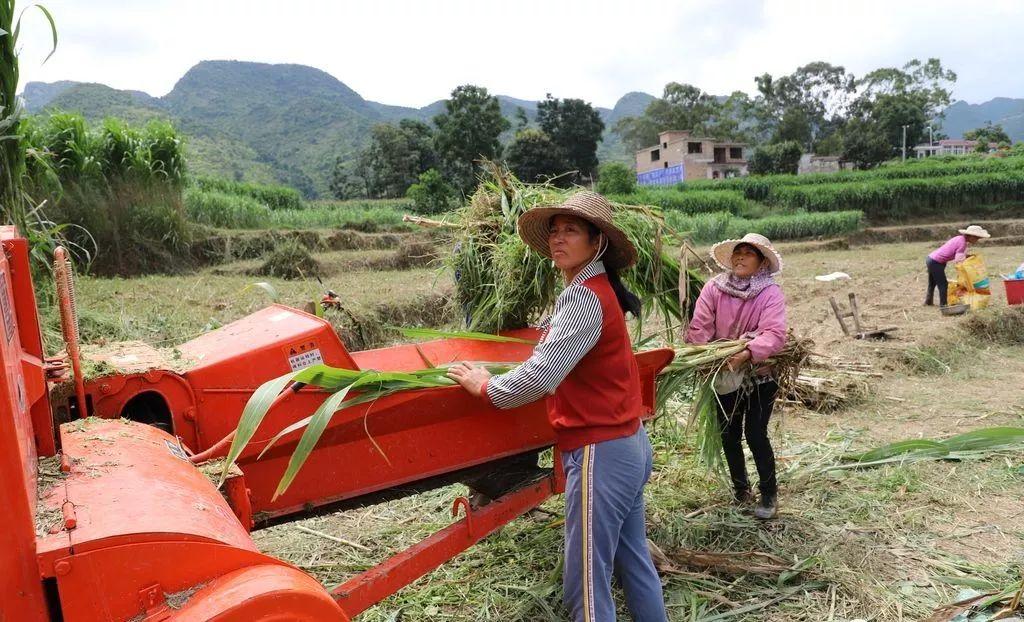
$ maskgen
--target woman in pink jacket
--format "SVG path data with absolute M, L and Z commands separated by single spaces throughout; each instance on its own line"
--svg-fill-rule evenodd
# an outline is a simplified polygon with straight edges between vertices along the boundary
M 938 289 L 940 307 L 947 305 L 948 283 L 945 273 L 946 264 L 951 261 L 957 264 L 966 258 L 970 245 L 991 236 L 985 229 L 978 225 L 971 225 L 964 229 L 958 230 L 959 235 L 950 239 L 926 257 L 926 264 L 928 275 L 928 283 L 925 306 L 933 306 L 934 292 Z
M 702 344 L 717 340 L 746 339 L 746 348 L 728 360 L 726 370 L 721 371 L 715 385 L 719 403 L 719 421 L 724 451 L 737 501 L 744 504 L 753 502 L 741 441 L 744 434 L 754 459 L 759 478 L 760 499 L 754 510 L 755 516 L 764 520 L 774 517 L 777 511 L 777 489 L 774 454 L 768 435 L 768 426 L 779 387 L 770 367 L 762 363 L 782 350 L 788 337 L 784 295 L 774 278 L 782 269 L 782 258 L 765 236 L 751 233 L 738 240 L 727 240 L 712 246 L 711 255 L 726 272 L 716 276 L 705 285 L 698 299 L 686 337 L 687 343 Z

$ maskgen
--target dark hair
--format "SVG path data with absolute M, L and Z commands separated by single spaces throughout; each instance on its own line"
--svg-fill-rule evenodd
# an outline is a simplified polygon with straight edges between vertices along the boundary
M 761 261 L 765 261 L 765 255 L 759 248 L 752 244 L 745 242 L 741 242 L 734 247 L 733 252 L 734 252 L 741 247 L 746 247 L 752 250 L 758 257 Z
M 622 281 L 617 269 L 605 264 L 605 271 L 620 307 L 624 314 L 629 311 L 635 318 L 639 318 L 641 314 L 641 300 L 625 286 Z M 602 233 L 600 229 L 588 220 L 583 219 L 587 225 L 589 232 L 589 237 L 592 239 Z

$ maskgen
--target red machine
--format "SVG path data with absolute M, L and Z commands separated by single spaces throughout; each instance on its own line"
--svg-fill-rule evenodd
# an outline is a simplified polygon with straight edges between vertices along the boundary
M 430 571 L 562 489 L 562 474 L 534 468 L 520 477 L 490 478 L 509 464 L 554 444 L 543 402 L 510 411 L 496 411 L 456 386 L 405 392 L 338 412 L 289 491 L 272 503 L 272 495 L 301 431 L 286 436 L 258 461 L 256 456 L 276 432 L 312 413 L 324 397 L 306 388 L 285 396 L 272 409 L 220 492 L 194 463 L 222 454 L 223 439 L 235 428 L 246 400 L 262 382 L 316 361 L 352 369 L 412 370 L 456 360 L 521 361 L 532 351 L 529 345 L 451 339 L 349 354 L 327 321 L 277 304 L 180 346 L 170 357 L 138 343 L 92 354 L 106 366 L 104 374 L 76 388 L 67 377 L 68 366 L 78 370 L 76 331 L 65 326 L 70 361 L 44 358 L 25 241 L 10 227 L 0 229 L 4 256 L 0 258 L 0 357 L 5 371 L 0 381 L 0 507 L 9 508 L 7 525 L 0 535 L 0 620 L 133 621 L 347 620 Z M 330 591 L 297 568 L 258 552 L 248 532 L 255 527 L 408 494 L 457 481 L 471 482 L 494 500 L 477 510 L 463 497 L 453 500 L 453 517 L 462 507 L 464 518 Z M 670 349 L 637 354 L 648 410 L 654 405 L 654 377 L 673 357 Z M 67 284 L 60 298 L 73 321 L 73 292 Z

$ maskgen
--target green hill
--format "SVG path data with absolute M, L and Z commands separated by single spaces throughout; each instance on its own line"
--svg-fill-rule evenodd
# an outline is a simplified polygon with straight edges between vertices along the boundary
M 445 108 L 441 100 L 418 109 L 368 101 L 336 78 L 318 69 L 300 65 L 280 65 L 235 61 L 202 61 L 190 69 L 166 96 L 157 98 L 138 91 L 117 90 L 100 84 L 69 82 L 27 83 L 23 95 L 28 109 L 33 112 L 56 109 L 80 112 L 92 122 L 112 115 L 139 124 L 154 118 L 168 118 L 174 122 L 188 139 L 189 166 L 195 173 L 248 181 L 286 183 L 311 196 L 327 196 L 330 173 L 337 158 L 353 158 L 364 145 L 374 124 L 412 118 L 428 122 Z M 610 130 L 618 117 L 640 113 L 653 96 L 632 92 L 623 97 L 613 109 L 598 108 L 607 125 L 605 143 L 600 146 L 599 157 L 629 162 L 633 160 Z M 514 124 L 517 109 L 522 107 L 531 121 L 535 119 L 537 102 L 498 95 L 502 111 Z

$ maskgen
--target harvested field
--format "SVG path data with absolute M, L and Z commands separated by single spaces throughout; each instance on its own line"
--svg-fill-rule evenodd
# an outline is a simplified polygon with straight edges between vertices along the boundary
M 831 250 L 826 246 L 785 253 L 787 268 L 783 279 L 792 327 L 814 341 L 820 370 L 807 369 L 806 376 L 833 376 L 837 369 L 855 370 L 856 396 L 838 405 L 788 405 L 777 414 L 774 433 L 782 490 L 780 518 L 764 524 L 730 506 L 727 488 L 700 465 L 685 426 L 686 405 L 651 425 L 656 470 L 647 489 L 649 536 L 665 555 L 661 562 L 671 620 L 924 620 L 937 607 L 953 601 L 965 584 L 1004 586 L 1019 582 L 1024 558 L 1024 453 L 1016 451 L 968 461 L 926 461 L 858 470 L 822 471 L 845 454 L 904 439 L 945 437 L 986 426 L 1024 426 L 1024 397 L 1019 388 L 1024 372 L 1024 348 L 1013 343 L 1017 316 L 994 313 L 1006 305 L 1000 284 L 994 282 L 993 312 L 948 319 L 921 305 L 925 284 L 923 258 L 934 244 L 920 242 Z M 359 617 L 367 621 L 452 619 L 526 621 L 566 619 L 560 604 L 561 499 L 554 499 Z M 404 499 L 259 530 L 254 536 L 260 549 L 298 565 L 331 587 L 451 523 L 451 500 L 466 490 L 456 485 Z M 163 346 L 235 318 L 268 302 L 262 290 L 245 288 L 255 277 L 213 273 L 224 266 L 192 277 L 149 277 L 128 280 L 82 278 L 79 306 L 93 330 L 114 330 Z M 317 252 L 320 263 L 346 265 L 324 281 L 351 303 L 352 317 L 336 320 L 349 346 L 379 345 L 393 339 L 383 325 L 439 325 L 456 320 L 450 306 L 443 304 L 450 277 L 430 269 L 379 272 L 355 269 L 358 253 Z M 861 342 L 844 337 L 826 301 L 830 294 L 842 300 L 848 291 L 857 291 L 865 324 L 898 326 L 890 342 Z M 284 303 L 300 306 L 320 295 L 315 282 L 270 280 Z M 1024 260 L 1019 248 L 979 245 L 991 272 L 1007 271 Z M 822 284 L 814 275 L 845 271 L 853 280 Z M 392 251 L 366 253 L 369 265 Z

